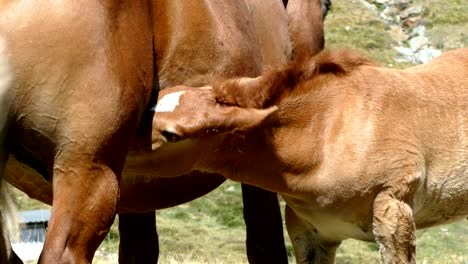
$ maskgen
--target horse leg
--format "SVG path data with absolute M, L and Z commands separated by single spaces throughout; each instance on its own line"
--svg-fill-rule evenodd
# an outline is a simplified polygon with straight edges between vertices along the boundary
M 114 219 L 116 212 L 119 188 L 118 178 L 112 169 L 102 164 L 97 164 L 90 161 L 86 162 L 82 161 L 79 165 L 73 164 L 72 159 L 67 159 L 68 163 L 61 163 L 54 165 L 53 188 L 53 202 L 52 213 L 47 232 L 46 239 L 39 263 L 91 263 L 92 259 L 97 248 L 108 232 Z
M 288 263 L 286 250 L 284 242 L 282 220 L 278 201 L 277 194 L 250 185 L 242 184 L 242 192 L 244 208 L 244 219 L 246 226 L 247 238 L 246 242 L 247 246 L 247 254 L 249 263 Z
M 303 222 L 294 212 L 289 206 L 286 206 L 285 212 L 286 224 L 289 235 L 295 252 L 296 262 L 304 264 L 308 263 L 323 264 L 331 264 L 335 263 L 336 250 L 342 241 L 327 241 L 321 238 L 317 230 L 309 224 Z
M 158 263 L 159 247 L 156 226 L 155 211 L 147 213 L 131 213 L 119 214 L 119 231 L 120 235 L 119 254 L 119 263 L 123 264 Z
M 415 246 L 416 238 L 415 232 L 416 230 L 411 208 L 408 204 L 395 198 L 395 195 L 387 192 L 378 194 L 374 202 L 373 230 L 377 242 L 379 246 L 379 250 L 381 254 L 383 263 L 387 264 L 408 263 L 416 263 L 415 252 L 416 244 Z

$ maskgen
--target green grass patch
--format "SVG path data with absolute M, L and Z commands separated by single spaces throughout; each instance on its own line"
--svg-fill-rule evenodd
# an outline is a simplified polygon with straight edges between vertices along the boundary
M 340 48 L 346 48 L 358 51 L 366 55 L 370 58 L 378 62 L 383 66 L 401 68 L 410 65 L 409 63 L 399 63 L 395 59 L 399 53 L 393 48 L 396 44 L 391 38 L 388 32 L 388 26 L 383 22 L 371 11 L 365 8 L 363 4 L 358 0 L 340 1 L 335 0 L 333 3 L 333 8 L 327 17 L 325 24 L 326 47 L 331 49 Z

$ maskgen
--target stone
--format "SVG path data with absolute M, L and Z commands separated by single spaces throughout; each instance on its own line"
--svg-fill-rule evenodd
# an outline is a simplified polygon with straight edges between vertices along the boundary
M 396 42 L 400 43 L 408 39 L 408 35 L 405 32 L 400 26 L 396 25 L 391 25 L 390 28 L 389 33 L 393 40 L 398 41 Z
M 422 6 L 413 6 L 405 9 L 400 13 L 400 17 L 401 19 L 405 19 L 410 17 L 422 14 L 423 10 L 424 10 Z
M 397 46 L 399 47 L 395 47 L 395 48 L 399 53 L 405 57 L 409 57 L 408 58 L 413 56 L 414 55 L 413 51 L 409 48 L 401 46 Z
M 390 21 L 395 21 L 395 19 L 398 15 L 399 14 L 399 10 L 396 7 L 392 6 L 387 6 L 380 14 L 383 19 Z
M 441 55 L 442 52 L 439 50 L 435 49 L 431 47 L 427 47 L 422 49 L 416 54 L 416 58 L 418 62 L 423 63 L 427 63 L 433 59 Z
M 421 49 L 425 46 L 429 44 L 429 40 L 426 36 L 422 35 L 420 35 L 410 39 L 409 43 L 410 49 L 414 52 L 416 52 Z
M 403 27 L 408 28 L 412 28 L 420 25 L 424 25 L 426 21 L 419 16 L 415 16 L 417 17 L 412 17 L 404 19 L 402 25 Z
M 425 35 L 426 31 L 426 29 L 424 25 L 419 25 L 415 27 L 411 30 L 410 37 L 418 36 L 422 36 Z
M 392 5 L 399 9 L 399 10 L 403 10 L 407 8 L 409 6 L 410 2 L 409 0 L 393 0 L 392 3 Z

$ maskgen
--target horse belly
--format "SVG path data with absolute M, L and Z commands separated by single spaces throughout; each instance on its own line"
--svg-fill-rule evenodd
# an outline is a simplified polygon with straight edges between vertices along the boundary
M 468 217 L 468 170 L 462 165 L 457 168 L 446 172 L 437 177 L 432 177 L 429 175 L 426 185 L 421 187 L 416 193 L 413 203 L 414 216 L 417 228 L 423 228 L 453 222 Z
M 372 227 L 371 223 L 366 223 L 363 225 L 356 223 L 347 221 L 336 216 L 332 214 L 323 213 L 319 215 L 317 214 L 312 220 L 317 229 L 324 237 L 333 240 L 341 241 L 346 239 L 351 238 L 364 241 L 374 241 L 374 237 L 372 231 Z
M 365 205 L 365 202 L 357 204 L 362 204 L 362 206 L 357 206 L 353 203 L 346 202 L 339 205 L 333 204 L 329 204 L 329 206 L 318 205 L 316 201 L 312 201 L 311 199 L 305 200 L 289 197 L 282 195 L 288 204 L 299 218 L 303 220 L 305 224 L 309 225 L 309 229 L 317 229 L 321 236 L 326 239 L 332 241 L 341 241 L 350 238 L 366 241 L 374 241 L 374 238 L 372 230 L 372 218 L 370 213 L 369 213 L 371 206 Z

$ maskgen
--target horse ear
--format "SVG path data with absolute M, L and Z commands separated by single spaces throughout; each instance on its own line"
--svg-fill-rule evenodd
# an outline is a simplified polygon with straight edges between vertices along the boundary
M 260 126 L 273 113 L 277 111 L 277 107 L 273 106 L 265 109 L 248 108 L 236 107 L 230 107 L 227 106 L 218 108 L 218 113 L 214 113 L 211 119 L 207 119 L 203 121 L 206 133 L 224 133 L 245 132 Z
M 255 78 L 249 78 L 245 77 L 237 79 L 233 79 L 218 83 L 215 83 L 213 86 L 216 97 L 217 102 L 221 104 L 232 106 L 249 107 L 261 108 L 263 106 L 262 89 L 263 80 L 261 76 Z

